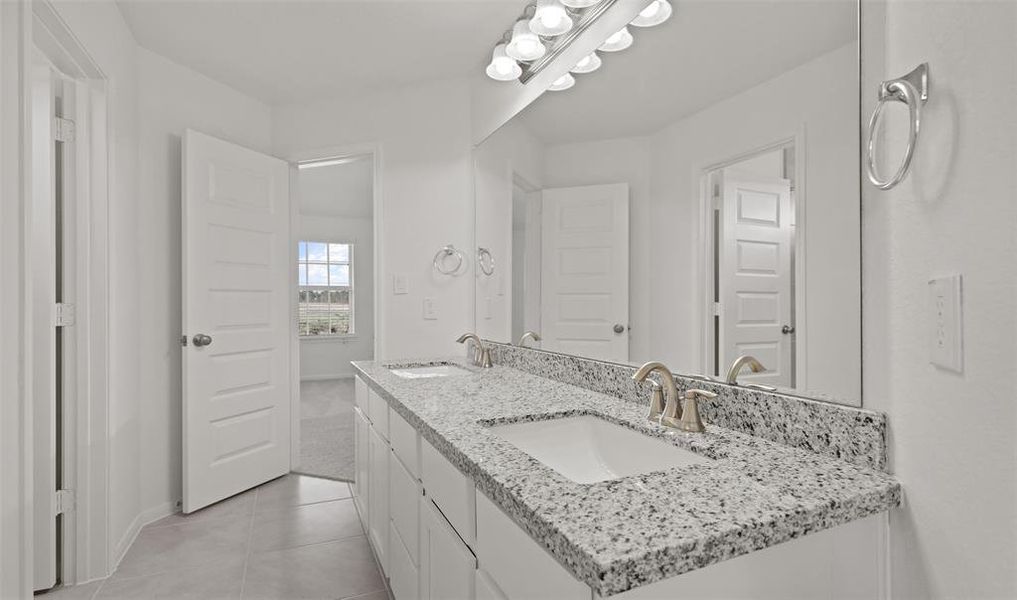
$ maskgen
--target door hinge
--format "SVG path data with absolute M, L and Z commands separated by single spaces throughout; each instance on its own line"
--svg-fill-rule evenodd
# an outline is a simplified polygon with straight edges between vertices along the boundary
M 75 324 L 76 318 L 76 310 L 74 304 L 66 303 L 57 303 L 54 305 L 53 320 L 52 318 L 54 326 L 58 327 L 71 326 Z
M 714 302 L 713 305 L 713 315 L 716 316 L 723 316 L 723 309 L 722 304 L 718 302 Z
M 73 142 L 75 138 L 75 122 L 69 119 L 58 117 L 54 117 L 53 126 L 54 137 L 56 141 L 63 142 Z
M 180 345 L 185 348 L 188 344 L 188 339 L 186 335 L 181 335 L 180 338 Z
M 73 490 L 56 490 L 54 497 L 54 507 L 56 515 L 69 513 L 73 511 L 75 507 L 75 496 Z

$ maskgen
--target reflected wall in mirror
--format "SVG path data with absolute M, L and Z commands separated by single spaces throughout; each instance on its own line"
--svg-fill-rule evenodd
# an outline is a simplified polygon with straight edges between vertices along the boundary
M 545 93 L 475 149 L 476 242 L 493 257 L 493 272 L 476 271 L 477 332 L 484 338 L 516 344 L 527 330 L 538 333 L 542 341 L 525 340 L 528 346 L 627 364 L 660 359 L 678 372 L 723 379 L 738 356 L 754 355 L 766 369 L 739 373 L 738 383 L 772 386 L 800 395 L 853 404 L 861 403 L 859 80 L 858 2 L 837 0 L 723 2 L 696 0 L 677 3 L 671 20 L 659 27 L 638 31 L 634 45 L 624 52 L 605 54 L 599 71 L 578 77 L 573 89 Z

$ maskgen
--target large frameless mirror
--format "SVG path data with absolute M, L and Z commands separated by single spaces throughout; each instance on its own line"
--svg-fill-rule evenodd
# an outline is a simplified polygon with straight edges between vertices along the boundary
M 859 47 L 857 1 L 734 1 L 692 0 L 675 4 L 671 19 L 656 27 L 633 29 L 633 45 L 620 52 L 600 52 L 601 68 L 576 76 L 572 88 L 544 93 L 475 149 L 476 232 L 476 330 L 481 337 L 505 343 L 522 343 L 544 350 L 624 363 L 660 360 L 680 373 L 724 379 L 738 357 L 753 356 L 738 375 L 738 383 L 856 405 L 861 403 Z

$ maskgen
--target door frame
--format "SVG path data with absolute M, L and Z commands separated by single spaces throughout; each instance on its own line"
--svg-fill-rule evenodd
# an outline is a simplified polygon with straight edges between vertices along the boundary
M 290 163 L 290 248 L 291 282 L 297 282 L 297 244 L 300 240 L 299 228 L 300 206 L 297 164 L 334 159 L 338 160 L 369 156 L 372 163 L 372 260 L 374 305 L 373 320 L 374 339 L 373 344 L 374 359 L 378 360 L 383 356 L 384 340 L 382 318 L 384 302 L 382 277 L 383 247 L 381 243 L 382 221 L 382 189 L 381 168 L 383 151 L 380 143 L 372 142 L 361 144 L 331 146 L 308 150 L 291 152 L 282 158 Z M 291 379 L 291 440 L 290 459 L 291 471 L 298 466 L 300 454 L 300 344 L 298 328 L 298 295 L 291 293 L 290 366 L 293 375 Z
M 795 387 L 804 389 L 806 385 L 806 298 L 805 289 L 807 256 L 805 250 L 807 232 L 806 221 L 806 135 L 804 124 L 797 132 L 766 144 L 728 157 L 698 168 L 697 173 L 700 216 L 699 235 L 703 243 L 698 245 L 701 253 L 699 264 L 700 298 L 699 302 L 700 322 L 701 372 L 709 374 L 715 350 L 716 340 L 714 334 L 714 305 L 713 296 L 710 292 L 714 287 L 714 249 L 715 240 L 713 220 L 714 215 L 712 185 L 713 174 L 719 170 L 772 151 L 791 147 L 794 151 L 794 177 L 792 189 L 792 201 L 795 213 L 794 268 L 794 316 L 796 330 L 794 352 Z M 724 365 L 717 365 L 723 377 Z

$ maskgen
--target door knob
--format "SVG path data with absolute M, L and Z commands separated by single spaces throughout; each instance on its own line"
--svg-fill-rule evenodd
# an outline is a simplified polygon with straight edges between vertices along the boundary
M 786 335 L 795 333 L 795 327 L 793 326 L 788 325 L 784 325 L 781 330 L 782 334 Z
M 625 330 L 625 326 L 621 324 L 614 324 L 613 329 L 614 333 L 619 334 L 623 333 Z
M 212 341 L 212 337 L 206 334 L 198 334 L 193 337 L 192 341 L 193 345 L 198 347 L 211 345 Z

